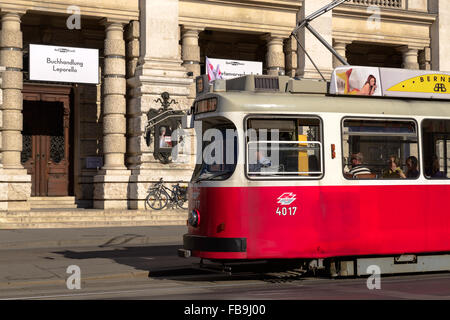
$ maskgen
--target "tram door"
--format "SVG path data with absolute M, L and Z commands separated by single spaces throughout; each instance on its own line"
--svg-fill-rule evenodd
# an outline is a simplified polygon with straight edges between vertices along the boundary
M 65 125 L 68 115 L 65 111 L 64 102 L 24 101 L 23 112 L 24 123 L 23 136 L 23 140 L 22 163 L 32 177 L 32 196 L 68 196 L 69 171 L 68 150 L 68 130 Z

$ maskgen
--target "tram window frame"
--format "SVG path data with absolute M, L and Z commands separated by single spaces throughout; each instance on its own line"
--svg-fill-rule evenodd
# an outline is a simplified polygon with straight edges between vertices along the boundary
M 319 124 L 320 159 L 318 161 L 319 168 L 321 172 L 319 176 L 308 176 L 304 175 L 292 176 L 285 176 L 279 175 L 275 176 L 263 175 L 260 176 L 256 175 L 249 175 L 247 159 L 248 159 L 248 138 L 246 134 L 244 137 L 244 160 L 244 172 L 247 179 L 254 181 L 269 181 L 304 180 L 322 180 L 325 175 L 325 164 L 324 141 L 324 131 L 323 120 L 320 116 L 307 114 L 306 115 L 290 114 L 248 114 L 243 120 L 243 125 L 245 132 L 248 132 L 249 126 L 249 120 L 257 119 L 280 120 L 288 119 L 293 120 L 303 119 L 318 120 Z M 292 141 L 292 143 L 296 143 L 299 141 Z M 311 172 L 312 175 L 317 173 Z
M 224 139 L 223 142 L 223 152 L 222 156 L 225 163 L 221 164 L 208 164 L 204 162 L 203 152 L 206 146 L 214 142 L 212 141 L 202 141 L 201 154 L 202 152 L 202 159 L 201 163 L 196 163 L 191 179 L 195 183 L 202 181 L 224 181 L 230 179 L 234 174 L 239 163 L 239 142 L 236 124 L 232 120 L 222 116 L 209 117 L 202 120 L 202 138 L 208 129 L 216 129 L 220 131 Z M 233 137 L 233 157 L 234 163 L 227 163 L 227 150 L 226 130 L 234 130 L 235 134 Z M 211 171 L 208 169 L 215 166 L 225 168 L 222 171 L 218 170 Z M 207 173 L 206 170 L 210 173 L 218 173 L 217 177 L 213 175 L 212 176 L 202 177 L 203 174 Z M 232 167 L 232 170 L 224 170 L 228 167 Z
M 369 180 L 376 181 L 380 180 L 387 181 L 385 180 L 404 181 L 412 181 L 417 180 L 423 175 L 424 171 L 421 165 L 421 153 L 420 142 L 421 138 L 419 125 L 416 119 L 412 118 L 404 118 L 382 117 L 358 117 L 346 116 L 341 119 L 341 138 L 342 170 L 342 174 L 345 179 L 350 181 L 355 180 Z M 350 163 L 345 163 L 344 145 L 346 142 L 344 139 L 344 130 L 345 126 L 344 125 L 346 121 L 372 121 L 383 122 L 381 121 L 390 122 L 410 122 L 414 123 L 415 129 L 415 137 L 417 140 L 416 144 L 417 152 L 417 163 L 419 167 L 419 174 L 414 178 L 383 177 L 383 175 L 375 174 L 375 177 L 364 177 L 358 178 L 354 176 L 349 176 L 348 172 L 345 171 L 345 167 Z M 349 149 L 349 157 L 352 154 Z M 399 165 L 401 168 L 404 164 L 403 163 Z M 371 175 L 374 174 L 372 169 L 371 171 Z M 406 174 L 406 171 L 403 172 Z M 406 157 L 405 163 L 407 159 Z
M 428 174 L 429 173 L 428 166 L 430 163 L 426 160 L 429 159 L 429 153 L 425 154 L 428 148 L 428 143 L 425 136 L 427 132 L 424 130 L 424 126 L 425 122 L 429 121 L 433 121 L 440 122 L 445 121 L 450 123 L 450 119 L 428 118 L 423 118 L 420 125 L 421 131 L 422 153 L 424 171 L 423 169 L 424 177 L 428 180 L 433 181 L 438 180 L 442 181 L 446 181 L 450 180 L 450 148 L 446 147 L 450 143 L 450 131 L 441 132 L 437 132 L 436 135 L 438 138 L 441 137 L 447 142 L 444 146 L 444 151 L 446 158 L 444 158 L 444 168 L 443 177 L 434 177 Z M 432 154 L 436 156 L 435 143 L 440 140 L 437 140 L 432 143 L 432 147 L 434 151 Z M 449 139 L 446 139 L 446 134 L 449 138 Z M 447 173 L 447 176 L 444 174 Z M 438 171 L 441 172 L 441 170 Z

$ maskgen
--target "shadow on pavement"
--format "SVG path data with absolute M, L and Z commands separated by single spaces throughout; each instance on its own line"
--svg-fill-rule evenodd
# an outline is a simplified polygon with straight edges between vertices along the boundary
M 177 252 L 183 246 L 179 245 L 156 245 L 152 246 L 127 247 L 109 248 L 103 248 L 99 250 L 77 251 L 68 250 L 52 252 L 61 255 L 65 258 L 75 260 L 98 259 L 109 259 L 118 264 L 129 266 L 137 270 L 148 272 L 148 278 L 166 280 L 201 281 L 254 280 L 261 280 L 269 282 L 286 282 L 300 280 L 303 274 L 294 272 L 284 272 L 283 266 L 267 264 L 268 263 L 250 264 L 246 264 L 233 266 L 231 274 L 221 271 L 220 268 L 215 270 L 211 269 L 199 268 L 200 258 L 194 258 L 186 259 L 178 257 Z
M 169 267 L 171 268 L 178 267 L 184 267 L 188 264 L 188 262 L 177 256 L 177 249 L 182 247 L 179 245 L 157 245 L 153 246 L 125 247 L 105 248 L 98 250 L 92 250 L 80 251 L 72 250 L 56 251 L 52 253 L 61 255 L 67 259 L 77 260 L 98 259 L 108 259 L 113 261 L 118 264 L 125 265 L 133 268 L 136 270 L 147 271 L 149 272 L 157 269 Z
M 199 259 L 196 258 L 186 259 L 178 257 L 177 252 L 183 246 L 179 245 L 157 245 L 153 246 L 126 247 L 106 248 L 98 250 L 77 251 L 73 250 L 55 251 L 52 253 L 61 255 L 67 259 L 77 260 L 98 259 L 108 259 L 114 261 L 114 263 L 131 267 L 135 270 L 148 272 L 148 277 L 155 279 L 178 279 L 186 277 L 195 277 L 190 280 L 197 281 L 202 280 L 195 278 L 216 274 L 206 270 L 201 270 L 193 266 L 193 263 L 198 263 Z M 219 275 L 220 278 L 224 277 Z M 77 262 L 72 263 L 77 264 Z

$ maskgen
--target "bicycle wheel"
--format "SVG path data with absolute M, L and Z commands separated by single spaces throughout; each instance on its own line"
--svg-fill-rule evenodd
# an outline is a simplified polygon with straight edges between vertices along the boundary
M 152 209 L 156 210 L 160 210 L 166 207 L 168 203 L 169 197 L 169 196 L 165 190 L 161 189 L 157 189 L 151 190 L 147 196 L 145 201 L 146 205 L 150 206 Z
M 187 193 L 185 192 L 181 192 L 179 189 L 178 191 L 175 195 L 175 198 L 176 204 L 179 208 L 184 209 L 188 209 L 188 204 Z

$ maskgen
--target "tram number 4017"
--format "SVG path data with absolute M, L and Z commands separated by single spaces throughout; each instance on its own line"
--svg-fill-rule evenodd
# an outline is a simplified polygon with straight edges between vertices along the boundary
M 277 215 L 282 216 L 294 216 L 297 210 L 297 207 L 277 207 L 276 212 Z

